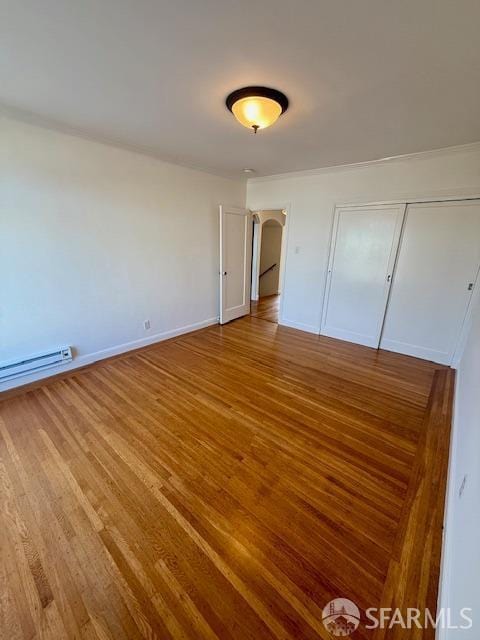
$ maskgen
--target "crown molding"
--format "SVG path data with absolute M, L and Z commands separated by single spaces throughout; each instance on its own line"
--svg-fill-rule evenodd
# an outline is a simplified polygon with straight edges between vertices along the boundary
M 93 134 L 53 119 L 48 118 L 23 109 L 0 103 L 0 115 L 13 120 L 89 141 L 138 154 L 174 166 L 237 182 L 248 183 L 258 183 L 267 181 L 309 177 L 334 172 L 385 164 L 393 162 L 454 154 L 471 151 L 480 151 L 480 141 L 459 145 L 387 157 L 371 160 L 316 168 L 248 178 L 244 176 L 234 176 L 196 165 L 182 162 L 173 157 L 160 154 L 147 147 L 126 143 L 116 139 Z
M 311 169 L 248 178 L 248 183 L 256 183 L 275 180 L 281 180 L 306 177 L 310 177 L 340 171 L 346 171 L 358 168 L 366 168 L 372 166 L 387 164 L 395 162 L 441 156 L 452 155 L 464 152 L 480 152 L 480 141 L 475 142 L 430 150 L 392 156 L 371 160 L 359 162 L 328 166 Z
M 15 107 L 0 103 L 0 116 L 25 124 L 38 127 L 66 135 L 69 135 L 81 139 L 148 157 L 164 163 L 185 169 L 232 181 L 246 183 L 247 179 L 245 175 L 235 176 L 216 172 L 212 169 L 209 169 L 192 164 L 184 163 L 174 158 L 159 154 L 147 147 L 126 143 L 114 138 L 105 137 L 89 133 L 83 130 L 49 118 Z

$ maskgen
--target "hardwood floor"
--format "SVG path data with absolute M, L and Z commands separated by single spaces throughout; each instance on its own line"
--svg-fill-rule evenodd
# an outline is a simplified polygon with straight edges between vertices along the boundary
M 0 637 L 7 639 L 242 639 L 261 640 L 330 638 L 322 623 L 322 608 L 334 597 L 350 598 L 361 607 L 363 622 L 352 638 L 434 638 L 433 631 L 365 630 L 365 608 L 381 606 L 435 607 L 438 577 L 453 376 L 453 371 L 421 360 L 299 332 L 251 316 L 221 327 L 215 326 L 71 374 L 0 403 Z
M 278 323 L 280 299 L 280 295 L 273 295 L 261 298 L 257 301 L 251 301 L 251 311 L 250 315 L 274 323 Z

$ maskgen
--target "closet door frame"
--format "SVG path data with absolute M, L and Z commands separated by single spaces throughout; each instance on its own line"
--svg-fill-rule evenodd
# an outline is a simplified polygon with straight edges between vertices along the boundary
M 388 262 L 383 294 L 383 312 L 379 318 L 373 340 L 368 345 L 366 341 L 358 344 L 378 349 L 380 342 L 387 309 L 390 292 L 394 276 L 394 272 L 397 260 L 406 212 L 407 202 L 377 203 L 368 204 L 336 205 L 334 211 L 334 217 L 330 247 L 324 298 L 323 302 L 320 334 L 325 335 L 328 308 L 331 292 L 332 277 L 339 226 L 340 216 L 343 211 L 355 212 L 359 214 L 376 210 L 382 211 L 389 209 L 398 213 Z M 340 337 L 336 339 L 346 339 Z

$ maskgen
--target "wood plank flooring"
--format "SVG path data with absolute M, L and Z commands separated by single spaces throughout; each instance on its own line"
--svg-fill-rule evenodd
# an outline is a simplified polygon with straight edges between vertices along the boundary
M 330 638 L 322 623 L 322 608 L 335 596 L 353 599 L 362 610 L 380 606 L 435 607 L 439 562 L 453 376 L 452 371 L 432 363 L 296 331 L 248 316 L 223 327 L 215 326 L 76 372 L 0 403 L 0 638 L 114 640 L 139 639 L 280 640 Z M 433 638 L 433 631 L 366 630 L 363 623 L 352 638 Z
M 251 316 L 255 317 L 275 323 L 278 323 L 280 299 L 280 295 L 273 295 L 261 298 L 257 301 L 251 301 Z

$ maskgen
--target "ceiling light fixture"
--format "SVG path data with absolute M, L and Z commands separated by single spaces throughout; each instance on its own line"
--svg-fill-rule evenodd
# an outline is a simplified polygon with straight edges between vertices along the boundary
M 278 118 L 283 113 L 288 109 L 289 103 L 288 98 L 281 92 L 277 90 L 269 88 L 256 86 L 250 86 L 239 89 L 231 93 L 226 99 L 226 106 L 243 126 L 253 129 L 256 134 L 258 129 L 262 129 L 272 125 Z

